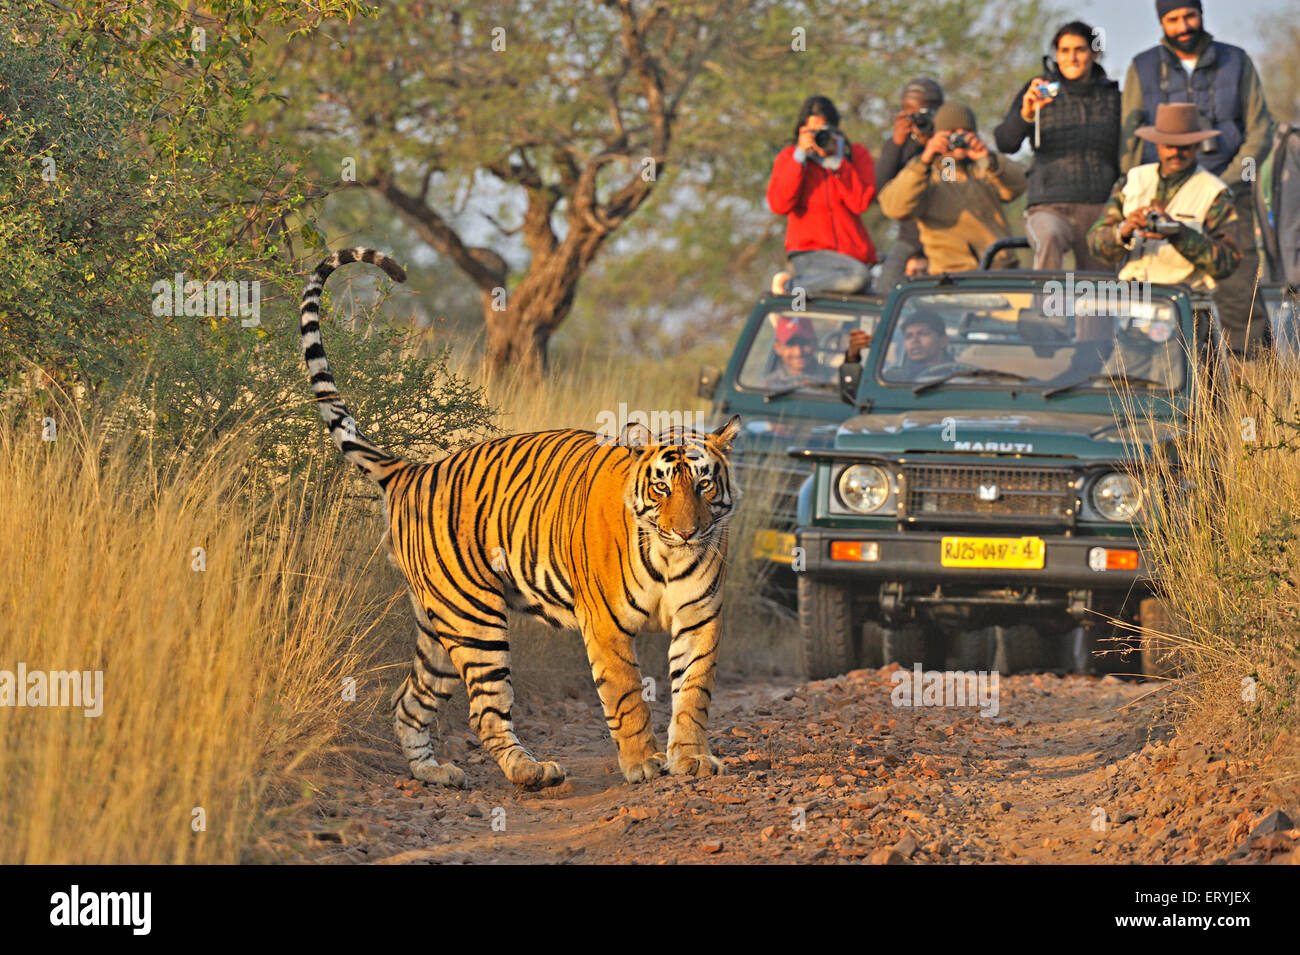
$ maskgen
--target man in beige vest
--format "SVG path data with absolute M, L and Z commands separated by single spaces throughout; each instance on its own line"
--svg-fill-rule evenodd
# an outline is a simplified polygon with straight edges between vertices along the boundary
M 1216 132 L 1201 130 L 1194 103 L 1163 103 L 1158 105 L 1155 125 L 1138 128 L 1136 136 L 1156 144 L 1158 162 L 1135 166 L 1117 181 L 1101 216 L 1088 233 L 1089 250 L 1098 258 L 1119 268 L 1120 279 L 1170 284 L 1185 283 L 1197 290 L 1209 290 L 1238 267 L 1242 255 L 1232 238 L 1238 216 L 1224 181 L 1196 165 L 1197 146 Z

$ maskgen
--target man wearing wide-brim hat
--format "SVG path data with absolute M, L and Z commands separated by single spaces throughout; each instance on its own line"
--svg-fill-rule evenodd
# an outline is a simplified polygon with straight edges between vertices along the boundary
M 1240 266 L 1221 284 L 1215 296 L 1229 346 L 1238 353 L 1250 354 L 1269 343 L 1269 324 L 1256 284 L 1259 267 L 1251 186 L 1258 168 L 1268 154 L 1273 125 L 1259 73 L 1245 50 L 1214 38 L 1207 30 L 1201 0 L 1154 0 L 1161 30 L 1158 44 L 1135 55 L 1123 83 L 1121 173 L 1157 158 L 1153 145 L 1135 134 L 1137 128 L 1153 122 L 1159 103 L 1190 102 L 1196 105 L 1203 129 L 1217 133 L 1201 144 L 1196 157 L 1201 168 L 1220 177 L 1227 184 L 1239 218 L 1232 235 L 1243 257 Z M 1220 0 L 1220 8 L 1242 10 L 1252 5 Z
M 1198 145 L 1217 133 L 1201 129 L 1195 103 L 1163 103 L 1158 105 L 1155 124 L 1138 128 L 1136 136 L 1155 144 L 1158 161 L 1133 167 L 1117 181 L 1101 216 L 1088 233 L 1089 248 L 1096 257 L 1118 267 L 1120 279 L 1174 284 L 1185 283 L 1196 289 L 1212 289 L 1239 266 L 1242 255 L 1232 237 L 1238 216 L 1225 182 L 1197 165 Z M 1151 228 L 1150 213 L 1159 219 L 1158 229 Z

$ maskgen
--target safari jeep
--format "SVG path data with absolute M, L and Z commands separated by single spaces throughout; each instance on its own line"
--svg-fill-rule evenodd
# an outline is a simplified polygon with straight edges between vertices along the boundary
M 1258 294 L 1263 301 L 1268 315 L 1271 336 L 1275 350 L 1280 354 L 1292 357 L 1300 354 L 1300 297 L 1293 287 L 1275 284 L 1260 284 Z
M 712 400 L 712 416 L 718 424 L 737 412 L 745 424 L 734 446 L 733 462 L 744 499 L 741 506 L 759 522 L 753 545 L 753 556 L 768 566 L 759 576 L 768 595 L 794 605 L 795 582 L 789 570 L 794 546 L 795 501 L 808 467 L 790 460 L 785 452 L 793 444 L 830 447 L 836 426 L 852 414 L 852 406 L 840 398 L 838 376 L 851 328 L 860 327 L 872 334 L 883 310 L 884 297 L 864 295 L 817 295 L 808 297 L 768 296 L 757 302 L 742 329 L 725 370 L 706 366 L 700 373 L 698 394 Z M 807 367 L 792 371 L 779 353 L 778 327 L 789 329 L 792 325 L 812 331 L 817 346 L 802 357 Z
M 1125 465 L 1170 438 L 1179 420 L 1218 391 L 1222 345 L 1215 306 L 1180 287 L 1118 283 L 1112 274 L 982 271 L 917 279 L 895 286 L 861 368 L 841 370 L 857 413 L 839 426 L 832 444 L 791 448 L 790 456 L 812 470 L 798 495 L 795 556 L 802 654 L 810 678 L 821 678 L 881 659 L 907 665 L 1005 670 L 1046 666 L 1096 670 L 1106 667 L 1094 654 L 1107 616 L 1165 629 L 1157 582 L 1149 576 L 1140 530 L 1143 508 L 1156 490 L 1139 486 Z M 1152 674 L 1161 668 L 1151 648 L 1143 648 L 1140 666 Z M 1125 426 L 1125 404 L 1146 427 Z M 1132 673 L 1131 658 L 1118 667 Z

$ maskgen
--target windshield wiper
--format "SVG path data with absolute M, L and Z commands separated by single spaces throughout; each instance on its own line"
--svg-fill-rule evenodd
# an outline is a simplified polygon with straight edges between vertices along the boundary
M 1103 382 L 1125 384 L 1161 388 L 1168 388 L 1167 383 L 1142 377 L 1114 374 L 1110 374 L 1094 374 L 1073 383 L 1046 390 L 1042 393 L 1042 397 L 1046 399 L 1078 389 L 1094 382 Z
M 769 402 L 775 399 L 785 397 L 798 391 L 816 388 L 825 389 L 835 386 L 835 382 L 827 382 L 814 379 L 807 379 L 786 387 L 779 388 L 763 393 L 764 400 Z
M 1026 376 L 1011 372 L 994 369 L 978 368 L 964 368 L 940 378 L 917 385 L 913 390 L 913 395 L 916 396 L 941 386 L 956 378 L 998 378 L 1019 381 L 1026 381 L 1030 379 Z

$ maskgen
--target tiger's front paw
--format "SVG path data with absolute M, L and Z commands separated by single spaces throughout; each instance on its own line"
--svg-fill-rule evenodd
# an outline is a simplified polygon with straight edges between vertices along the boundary
M 566 775 L 564 769 L 556 762 L 521 761 L 512 766 L 507 778 L 516 785 L 529 790 L 537 790 L 558 785 L 564 782 Z
M 634 784 L 644 782 L 657 777 L 662 774 L 666 756 L 662 753 L 656 753 L 639 760 L 619 765 L 628 783 Z
M 444 786 L 452 788 L 466 788 L 467 782 L 465 773 L 457 767 L 449 763 L 440 764 L 430 758 L 410 764 L 411 773 L 414 778 L 428 784 Z
M 723 774 L 723 766 L 720 760 L 704 749 L 692 752 L 687 752 L 683 750 L 669 751 L 669 772 L 673 775 L 687 775 L 699 777 Z

